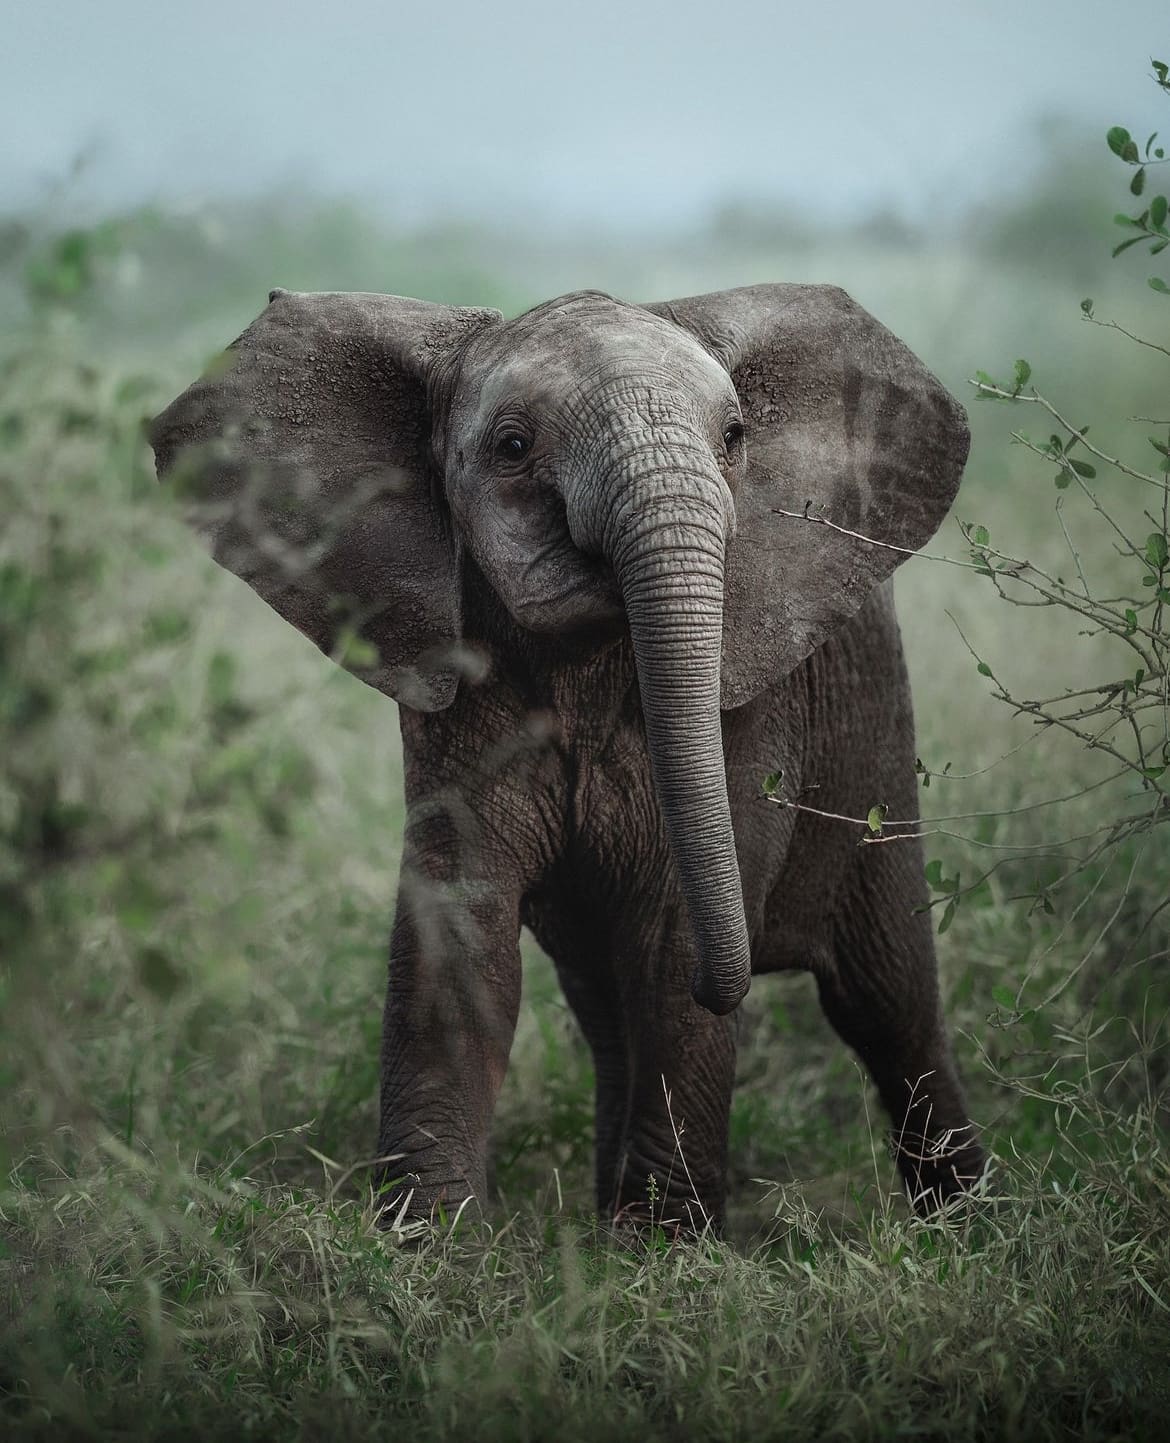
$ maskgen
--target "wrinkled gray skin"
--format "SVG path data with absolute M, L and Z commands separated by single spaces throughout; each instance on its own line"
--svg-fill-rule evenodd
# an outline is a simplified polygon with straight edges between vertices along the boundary
M 653 1172 L 668 1216 L 722 1218 L 737 1006 L 755 973 L 809 968 L 831 1023 L 868 1066 L 892 1119 L 899 1166 L 923 1211 L 970 1185 L 982 1170 L 944 1028 L 917 841 L 858 846 L 859 829 L 765 800 L 762 778 L 781 770 L 783 794 L 823 811 L 861 818 L 879 801 L 899 820 L 917 815 L 912 712 L 887 576 L 937 528 L 956 490 L 968 446 L 963 412 L 904 347 L 841 292 L 827 287 L 761 286 L 644 308 L 591 292 L 565 296 L 506 323 L 497 313 L 373 295 L 279 293 L 219 366 L 157 418 L 151 434 L 162 472 L 179 463 L 216 555 L 327 651 L 355 626 L 381 654 L 366 679 L 401 702 L 408 823 L 385 1006 L 380 1149 L 415 1214 L 484 1191 L 488 1136 L 520 1002 L 519 929 L 527 924 L 551 957 L 597 1063 L 597 1202 L 604 1212 L 637 1215 Z M 685 1129 L 686 1171 L 677 1162 L 675 1128 Z

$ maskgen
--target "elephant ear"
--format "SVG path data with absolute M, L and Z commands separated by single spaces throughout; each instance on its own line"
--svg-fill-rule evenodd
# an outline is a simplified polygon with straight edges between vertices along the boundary
M 209 537 L 216 560 L 246 580 L 270 605 L 329 653 L 354 632 L 377 650 L 361 673 L 370 684 L 413 708 L 438 711 L 453 700 L 464 661 L 460 653 L 461 605 L 455 549 L 431 473 L 428 375 L 479 330 L 503 319 L 497 311 L 455 307 L 380 294 L 340 293 L 298 294 L 275 290 L 265 311 L 199 379 L 151 423 L 149 434 L 160 476 L 169 474 L 191 505 L 193 521 Z
M 740 400 L 746 431 L 747 468 L 736 498 L 737 530 L 728 552 L 723 646 L 722 705 L 726 710 L 742 705 L 793 668 L 861 607 L 868 593 L 935 533 L 956 494 L 970 443 L 964 410 L 907 348 L 840 289 L 813 285 L 758 285 L 647 307 L 688 330 L 729 369 Z

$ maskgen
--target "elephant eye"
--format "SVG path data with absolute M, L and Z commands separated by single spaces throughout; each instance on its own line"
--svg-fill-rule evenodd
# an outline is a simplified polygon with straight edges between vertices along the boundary
M 531 440 L 522 434 L 513 432 L 505 434 L 496 444 L 496 454 L 506 460 L 515 461 L 523 459 L 529 452 L 532 446 Z
M 735 449 L 744 441 L 745 429 L 743 424 L 737 421 L 729 424 L 723 431 L 723 441 L 729 452 Z

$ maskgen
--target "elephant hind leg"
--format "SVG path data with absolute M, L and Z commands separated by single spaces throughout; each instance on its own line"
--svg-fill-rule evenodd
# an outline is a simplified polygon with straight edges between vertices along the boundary
M 565 996 L 589 1044 L 594 1062 L 596 1129 L 595 1154 L 595 1191 L 598 1211 L 605 1217 L 613 1213 L 619 1188 L 622 1151 L 629 1122 L 630 1086 L 628 1043 L 616 984 L 608 966 L 600 966 L 594 975 L 582 968 L 564 967 L 557 958 L 557 969 Z
M 587 909 L 574 894 L 559 891 L 554 895 L 536 894 L 526 900 L 524 919 L 554 965 L 564 994 L 591 1050 L 595 1077 L 595 1189 L 598 1212 L 610 1215 L 616 1206 L 623 1148 L 629 1122 L 631 1085 L 628 1028 L 611 956 L 611 940 L 599 915 L 603 909 Z
M 860 1055 L 893 1122 L 892 1139 L 898 1166 L 916 1211 L 927 1215 L 972 1186 L 983 1173 L 984 1157 L 970 1120 L 940 1006 L 936 959 L 929 915 L 914 910 L 924 899 L 921 853 L 916 842 L 859 847 L 856 868 L 834 923 L 830 953 L 816 972 L 822 1009 L 841 1038 Z

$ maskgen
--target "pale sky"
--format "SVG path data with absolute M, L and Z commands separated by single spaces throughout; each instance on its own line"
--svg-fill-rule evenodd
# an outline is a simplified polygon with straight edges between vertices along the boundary
M 794 201 L 808 208 L 832 194 L 834 213 L 888 204 L 921 221 L 938 202 L 966 198 L 1016 178 L 1029 153 L 1028 124 L 1037 115 L 1059 113 L 1098 129 L 1168 112 L 1147 76 L 1149 56 L 1170 60 L 1168 0 L 676 0 L 410 0 L 337 0 L 331 5 L 286 0 L 0 0 L 0 212 L 34 203 L 87 146 L 94 152 L 77 197 L 103 209 L 147 199 L 190 203 L 282 187 L 346 195 L 394 215 L 471 214 L 504 223 L 519 213 L 607 226 L 684 221 L 727 199 Z

